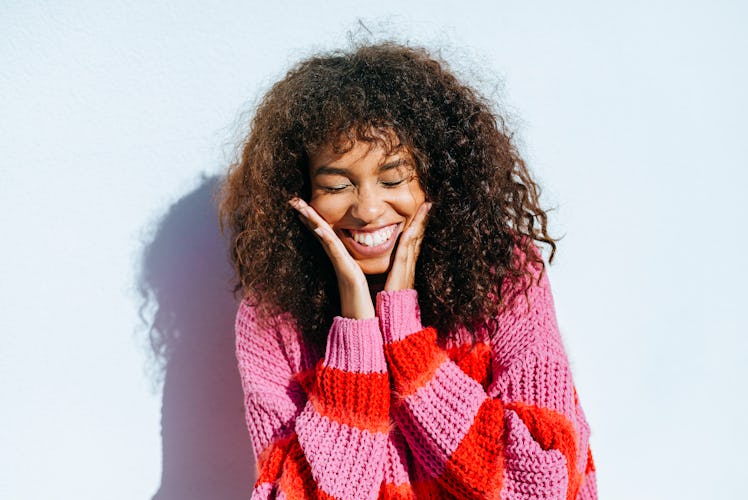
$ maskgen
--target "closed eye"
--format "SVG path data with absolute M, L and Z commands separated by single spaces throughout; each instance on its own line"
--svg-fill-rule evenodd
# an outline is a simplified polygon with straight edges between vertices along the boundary
M 398 186 L 402 184 L 408 180 L 407 178 L 404 178 L 399 180 L 393 181 L 381 181 L 381 185 L 382 184 L 386 187 L 394 187 Z
M 340 192 L 350 186 L 348 185 L 339 185 L 335 186 L 320 186 L 324 191 L 333 193 L 336 192 Z

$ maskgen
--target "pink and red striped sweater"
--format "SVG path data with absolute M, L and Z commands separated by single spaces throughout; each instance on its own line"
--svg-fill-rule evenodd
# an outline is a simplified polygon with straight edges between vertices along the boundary
M 307 344 L 289 321 L 280 321 L 275 328 L 259 328 L 253 308 L 244 299 L 236 316 L 236 350 L 245 398 L 246 420 L 254 448 L 258 472 L 252 499 L 484 499 L 597 499 L 595 470 L 588 442 L 590 431 L 576 393 L 558 326 L 547 273 L 543 272 L 538 284 L 539 265 L 526 304 L 521 283 L 504 282 L 501 293 L 510 300 L 499 316 L 497 333 L 477 332 L 480 340 L 472 350 L 469 332 L 457 329 L 442 342 L 434 329 L 421 324 L 416 290 L 384 291 L 376 294 L 376 318 L 359 320 L 334 317 L 324 354 Z

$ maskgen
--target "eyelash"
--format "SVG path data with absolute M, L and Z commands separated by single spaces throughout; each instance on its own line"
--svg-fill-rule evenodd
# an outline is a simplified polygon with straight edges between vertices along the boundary
M 382 181 L 382 184 L 386 187 L 395 187 L 407 181 L 408 180 L 404 178 L 397 181 Z
M 322 189 L 327 192 L 336 193 L 334 192 L 339 192 L 345 189 L 347 186 L 334 187 L 322 186 Z
M 386 188 L 393 188 L 398 186 L 404 183 L 409 179 L 404 178 L 397 181 L 380 181 Z M 351 185 L 345 185 L 343 186 L 322 186 L 322 189 L 328 192 L 332 193 L 341 192 Z

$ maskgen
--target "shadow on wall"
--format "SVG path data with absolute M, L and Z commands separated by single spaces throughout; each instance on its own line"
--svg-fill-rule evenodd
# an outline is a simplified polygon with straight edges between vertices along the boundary
M 162 413 L 161 423 L 163 464 L 160 487 L 151 500 L 220 500 L 247 499 L 251 495 L 254 465 L 249 435 L 244 421 L 242 389 L 234 351 L 234 320 L 238 305 L 231 293 L 231 271 L 225 242 L 218 228 L 217 210 L 212 197 L 221 180 L 217 177 L 204 177 L 198 187 L 170 207 L 144 246 L 138 283 L 142 302 L 141 313 L 152 356 L 154 383 L 163 382 Z

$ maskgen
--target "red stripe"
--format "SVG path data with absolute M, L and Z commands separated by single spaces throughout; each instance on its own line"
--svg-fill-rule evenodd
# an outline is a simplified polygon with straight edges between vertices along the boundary
M 585 470 L 585 475 L 596 470 L 594 462 L 592 455 L 591 449 L 588 445 L 587 458 L 587 462 Z
M 255 487 L 264 482 L 274 483 L 280 476 L 282 467 L 291 445 L 295 437 L 295 433 L 285 438 L 279 439 L 273 442 L 259 455 L 257 460 L 258 476 L 255 483 Z
M 313 384 L 309 399 L 319 413 L 337 422 L 374 432 L 387 432 L 389 427 L 389 407 L 390 387 L 387 373 L 357 373 L 324 366 L 321 361 L 318 365 L 316 379 Z
M 447 350 L 449 356 L 458 366 L 462 371 L 482 385 L 485 391 L 490 383 L 491 356 L 492 355 L 490 346 L 484 342 L 478 342 L 474 347 L 470 344 L 453 347 Z
M 383 482 L 379 492 L 378 500 L 415 500 L 413 489 L 410 483 L 404 483 L 397 485 L 396 484 Z M 423 498 L 419 496 L 418 499 Z
M 385 345 L 385 354 L 397 393 L 402 399 L 415 392 L 429 381 L 439 367 L 447 358 L 446 353 L 436 345 L 436 332 L 433 328 L 429 327 L 421 331 L 411 334 L 405 339 Z
M 444 472 L 438 479 L 450 493 L 460 499 L 499 499 L 503 476 L 503 403 L 499 400 L 487 399 L 478 410 L 472 426 L 448 461 Z
M 284 493 L 288 500 L 339 500 L 323 491 L 319 488 L 313 478 L 310 466 L 298 441 L 296 434 L 293 434 L 283 466 L 282 474 L 279 481 L 279 490 Z
M 413 482 L 413 489 L 415 497 L 420 500 L 422 499 L 429 500 L 450 500 L 456 498 L 445 491 L 443 487 L 438 483 L 436 479 L 431 479 L 429 480 L 421 480 Z

